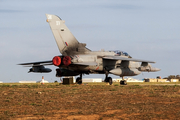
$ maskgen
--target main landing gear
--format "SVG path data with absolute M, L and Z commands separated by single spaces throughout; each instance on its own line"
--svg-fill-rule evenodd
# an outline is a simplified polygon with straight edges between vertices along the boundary
M 82 84 L 82 74 L 80 74 L 80 77 L 77 77 L 76 82 L 78 84 Z
M 120 80 L 120 85 L 127 85 L 127 81 L 123 79 L 125 78 L 123 76 L 121 82 Z
M 109 78 L 107 73 L 104 81 L 107 82 L 109 82 L 109 85 L 112 85 L 113 82 L 111 77 L 110 76 Z

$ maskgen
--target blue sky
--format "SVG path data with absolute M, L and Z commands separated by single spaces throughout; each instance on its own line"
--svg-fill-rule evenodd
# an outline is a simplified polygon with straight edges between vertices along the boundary
M 179 57 L 180 49 L 179 45 L 180 43 L 180 23 L 179 25 L 180 18 L 179 14 L 180 8 L 180 1 L 176 0 L 130 0 L 93 0 L 89 1 L 77 0 L 76 1 L 72 0 L 55 0 L 51 1 L 45 0 L 0 0 L 0 14 L 1 18 L 0 27 L 0 73 L 1 71 L 0 81 L 7 82 L 17 82 L 21 80 L 40 80 L 43 75 L 45 79 L 51 82 L 60 79 L 55 77 L 55 71 L 56 67 L 52 66 L 47 66 L 53 69 L 53 72 L 47 74 L 27 73 L 29 69 L 28 67 L 17 66 L 18 63 L 50 60 L 55 56 L 60 54 L 50 28 L 46 20 L 45 13 L 57 15 L 67 22 L 66 24 L 79 42 L 86 43 L 88 48 L 95 51 L 103 49 L 106 50 L 122 50 L 127 52 L 134 58 L 156 61 L 156 63 L 152 65 L 161 69 L 161 72 L 151 73 L 143 73 L 133 78 L 141 79 L 145 77 L 149 77 L 153 78 L 157 76 L 165 77 L 169 75 L 178 75 L 180 66 L 180 55 Z M 100 77 L 104 78 L 104 75 L 86 75 L 85 77 Z

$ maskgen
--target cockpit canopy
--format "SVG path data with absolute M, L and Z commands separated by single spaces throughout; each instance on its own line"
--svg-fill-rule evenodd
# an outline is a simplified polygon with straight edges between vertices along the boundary
M 117 56 L 126 56 L 130 58 L 132 58 L 128 53 L 123 51 L 117 50 L 113 51 L 110 52 L 114 52 L 116 55 Z

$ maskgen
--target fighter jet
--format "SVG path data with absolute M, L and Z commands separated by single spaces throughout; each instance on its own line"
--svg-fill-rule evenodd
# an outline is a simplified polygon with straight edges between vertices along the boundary
M 51 60 L 38 62 L 22 63 L 18 65 L 30 66 L 33 68 L 30 68 L 29 72 L 41 72 L 39 73 L 47 72 L 51 72 L 51 69 L 43 67 L 46 65 L 52 65 L 57 66 L 56 73 L 56 77 L 71 76 L 75 76 L 79 75 L 76 80 L 77 83 L 80 84 L 82 83 L 82 75 L 85 74 L 105 74 L 105 82 L 109 82 L 110 86 L 112 83 L 112 78 L 108 76 L 111 74 L 116 75 L 122 77 L 122 81 L 120 81 L 121 86 L 122 85 L 126 85 L 127 83 L 125 79 L 124 81 L 124 76 L 133 76 L 138 75 L 142 72 L 155 72 L 161 70 L 153 67 L 149 64 L 152 63 L 156 63 L 153 61 L 151 61 L 136 59 L 133 58 L 126 52 L 118 50 L 112 51 L 92 51 L 86 47 L 86 44 L 82 43 L 79 42 L 73 35 L 65 24 L 65 23 L 66 22 L 56 15 L 46 14 L 47 20 L 49 24 L 60 52 L 63 55 L 58 55 L 52 58 L 54 59 Z

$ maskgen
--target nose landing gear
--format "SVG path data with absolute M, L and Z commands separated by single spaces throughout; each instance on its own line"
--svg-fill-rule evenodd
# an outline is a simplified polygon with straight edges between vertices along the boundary
M 121 82 L 120 80 L 120 85 L 127 85 L 127 81 L 123 79 L 125 78 L 123 76 Z

